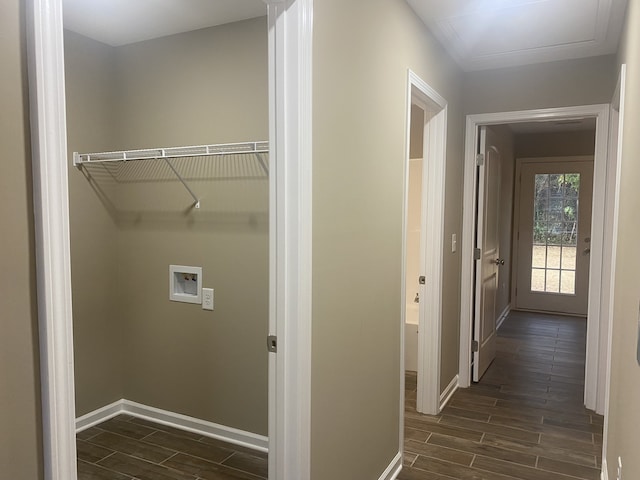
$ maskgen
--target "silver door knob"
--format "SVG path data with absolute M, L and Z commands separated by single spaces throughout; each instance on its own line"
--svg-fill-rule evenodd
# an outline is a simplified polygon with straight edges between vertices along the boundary
M 505 263 L 504 259 L 497 259 L 493 262 L 497 265 L 504 265 Z
M 583 250 L 583 254 L 585 255 L 589 255 L 590 253 L 590 248 L 587 248 Z

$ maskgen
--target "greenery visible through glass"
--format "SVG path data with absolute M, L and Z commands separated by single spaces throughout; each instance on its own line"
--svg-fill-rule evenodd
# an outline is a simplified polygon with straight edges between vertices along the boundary
M 567 294 L 575 294 L 575 276 L 578 227 L 578 200 L 580 184 L 580 173 L 565 173 L 563 174 L 535 174 L 532 258 L 531 291 Z

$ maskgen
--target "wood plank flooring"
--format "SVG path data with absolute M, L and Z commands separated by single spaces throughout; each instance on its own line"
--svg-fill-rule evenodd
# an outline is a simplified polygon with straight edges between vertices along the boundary
M 497 357 L 481 381 L 467 389 L 459 389 L 439 416 L 420 415 L 415 411 L 416 393 L 416 374 L 409 371 L 406 376 L 405 440 L 404 466 L 398 480 L 596 480 L 600 479 L 603 417 L 583 407 L 584 368 L 586 337 L 586 321 L 580 318 L 513 312 L 498 331 Z
M 121 415 L 77 434 L 78 466 L 78 480 L 265 480 L 268 475 L 268 454 L 241 447 L 200 435 L 154 423 L 127 415 Z

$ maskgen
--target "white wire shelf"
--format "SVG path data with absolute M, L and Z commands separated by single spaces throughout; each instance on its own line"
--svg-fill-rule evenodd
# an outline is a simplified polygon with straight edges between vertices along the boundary
M 254 154 L 264 172 L 268 177 L 268 168 L 262 154 L 269 154 L 269 141 L 255 141 L 250 142 L 173 147 L 90 153 L 73 152 L 73 166 L 80 169 L 83 165 L 119 162 L 124 162 L 146 160 L 164 160 L 173 173 L 182 184 L 193 199 L 195 208 L 200 208 L 200 200 L 170 160 L 175 158 L 221 156 Z
M 92 163 L 166 159 L 186 157 L 205 156 L 215 156 L 239 154 L 257 154 L 269 152 L 269 144 L 266 140 L 265 141 L 251 142 L 190 146 L 130 150 L 94 153 L 82 153 L 74 152 L 73 157 L 73 165 L 78 167 L 84 164 Z

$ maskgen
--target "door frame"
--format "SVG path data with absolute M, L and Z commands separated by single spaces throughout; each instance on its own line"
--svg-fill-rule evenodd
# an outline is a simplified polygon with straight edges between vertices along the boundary
M 427 277 L 427 283 L 420 291 L 421 296 L 418 337 L 417 411 L 426 414 L 438 414 L 441 409 L 440 381 L 442 306 L 442 289 L 444 225 L 447 121 L 448 104 L 445 98 L 412 71 L 408 69 L 407 92 L 407 111 L 404 182 L 403 230 L 401 281 L 402 298 L 401 313 L 401 393 L 400 412 L 401 426 L 404 415 L 404 366 L 406 307 L 406 277 L 408 205 L 411 105 L 415 104 L 424 109 L 426 117 L 424 126 L 422 199 L 421 246 L 424 262 L 420 269 Z M 400 445 L 401 451 L 404 441 L 401 428 Z
M 466 115 L 464 175 L 463 223 L 462 248 L 459 372 L 459 386 L 466 387 L 470 386 L 471 324 L 473 317 L 473 290 L 474 286 L 473 265 L 473 236 L 475 221 L 476 193 L 475 176 L 476 152 L 478 126 L 537 121 L 553 121 L 576 118 L 591 117 L 596 118 L 596 137 L 594 157 L 594 184 L 592 214 L 592 237 L 590 268 L 589 299 L 587 322 L 587 337 L 584 404 L 588 408 L 603 414 L 604 407 L 597 401 L 599 394 L 605 390 L 605 383 L 598 375 L 599 366 L 606 362 L 607 352 L 600 347 L 600 323 L 606 321 L 607 312 L 601 311 L 601 295 L 610 294 L 602 290 L 603 282 L 601 276 L 604 258 L 609 258 L 611 253 L 603 254 L 607 167 L 610 105 L 605 104 Z
M 516 309 L 516 293 L 518 278 L 517 274 L 520 267 L 519 260 L 520 247 L 518 242 L 521 219 L 520 213 L 522 188 L 521 183 L 518 179 L 522 173 L 522 169 L 525 164 L 549 163 L 551 161 L 555 161 L 569 165 L 574 162 L 583 162 L 587 161 L 593 164 L 593 155 L 569 155 L 565 156 L 543 157 L 517 157 L 515 160 L 515 166 L 514 170 L 515 178 L 513 206 L 513 229 L 511 237 L 512 246 L 511 279 L 512 279 L 510 291 L 511 299 L 513 303 L 512 309 Z M 523 265 L 522 267 L 526 268 L 531 267 L 527 265 Z M 575 315 L 570 312 L 568 315 Z M 545 312 L 541 308 L 540 312 Z M 555 312 L 549 311 L 549 313 L 557 313 Z M 582 316 L 576 314 L 575 316 Z
M 269 332 L 278 336 L 278 353 L 269 355 L 269 477 L 281 480 L 308 480 L 310 472 L 311 261 L 311 213 L 312 139 L 311 90 L 313 0 L 267 0 L 269 15 L 269 108 L 272 172 L 270 183 L 270 293 Z M 44 480 L 76 480 L 75 410 L 68 193 L 62 0 L 28 0 L 27 5 L 29 82 L 37 283 L 44 470 Z
M 615 159 L 615 163 L 610 161 L 607 180 L 607 199 L 608 207 L 607 228 L 605 234 L 605 244 L 608 248 L 605 258 L 609 265 L 606 271 L 609 275 L 605 279 L 603 301 L 603 308 L 605 308 L 607 323 L 601 326 L 601 344 L 607 355 L 606 364 L 600 366 L 599 377 L 606 385 L 605 391 L 598 399 L 604 406 L 603 450 L 602 455 L 602 472 L 608 472 L 607 461 L 608 443 L 611 368 L 611 357 L 613 338 L 614 295 L 615 285 L 615 268 L 617 257 L 617 238 L 619 211 L 619 196 L 624 124 L 624 111 L 626 87 L 626 64 L 621 64 L 617 83 L 611 104 L 610 157 Z

